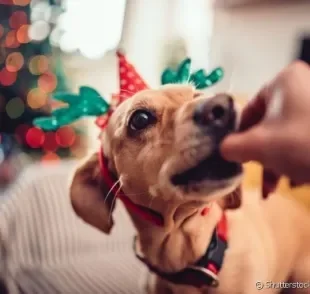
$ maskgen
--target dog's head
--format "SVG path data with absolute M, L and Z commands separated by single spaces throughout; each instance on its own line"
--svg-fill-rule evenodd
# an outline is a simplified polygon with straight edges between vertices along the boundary
M 219 94 L 210 98 L 188 85 L 167 85 L 157 90 L 146 90 L 138 93 L 121 104 L 114 112 L 105 131 L 101 137 L 105 158 L 111 174 L 118 180 L 124 193 L 134 202 L 139 205 L 150 206 L 165 218 L 172 211 L 169 207 L 192 201 L 202 203 L 206 203 L 222 197 L 233 191 L 239 184 L 241 176 L 241 166 L 235 163 L 224 161 L 219 152 L 219 146 L 223 138 L 236 129 L 236 111 L 233 100 L 228 94 Z M 71 188 L 71 197 L 73 205 L 76 211 L 84 220 L 106 232 L 110 230 L 112 223 L 110 216 L 112 209 L 114 195 L 107 196 L 108 192 L 100 173 L 97 155 L 95 155 L 75 173 Z

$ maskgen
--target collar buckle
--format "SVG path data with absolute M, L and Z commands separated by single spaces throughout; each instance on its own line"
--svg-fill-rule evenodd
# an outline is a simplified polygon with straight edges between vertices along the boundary
M 227 242 L 218 236 L 216 228 L 213 233 L 211 241 L 209 246 L 204 256 L 200 258 L 196 264 L 188 267 L 178 272 L 170 273 L 163 272 L 148 262 L 141 250 L 137 237 L 135 237 L 134 242 L 134 251 L 137 258 L 147 266 L 149 270 L 153 272 L 162 278 L 172 283 L 182 285 L 190 285 L 199 288 L 207 286 L 210 287 L 218 287 L 219 283 L 218 277 L 218 273 L 222 266 L 225 252 L 227 248 Z

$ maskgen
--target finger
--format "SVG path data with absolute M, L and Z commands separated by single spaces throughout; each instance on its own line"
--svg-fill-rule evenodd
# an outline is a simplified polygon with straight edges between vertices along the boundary
M 263 118 L 265 114 L 266 108 L 266 106 L 265 101 L 261 95 L 257 95 L 253 100 L 249 102 L 249 103 L 245 108 L 242 113 L 239 131 L 243 132 L 247 130 L 260 122 Z
M 267 107 L 272 96 L 274 89 L 274 82 L 272 82 L 261 88 L 261 89 L 256 95 L 248 104 L 244 109 L 242 112 L 241 121 L 239 130 L 241 131 L 245 131 L 262 121 L 265 116 L 267 109 Z
M 220 147 L 223 157 L 230 161 L 242 162 L 246 162 L 252 160 L 258 161 L 262 163 L 265 161 L 265 151 L 270 137 L 265 127 L 261 126 L 257 126 L 247 131 L 242 133 L 238 133 L 230 135 L 226 138 L 224 140 Z
M 270 193 L 274 192 L 276 188 L 280 178 L 277 174 L 272 171 L 272 170 L 264 168 L 263 170 L 262 181 L 262 194 L 264 199 L 267 198 Z

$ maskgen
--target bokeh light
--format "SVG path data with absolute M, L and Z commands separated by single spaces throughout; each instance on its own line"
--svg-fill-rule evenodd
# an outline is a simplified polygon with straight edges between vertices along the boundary
M 0 37 L 1 39 L 4 34 L 4 28 L 0 23 Z
M 67 0 L 64 4 L 64 12 L 58 20 L 58 24 L 57 25 L 63 33 L 59 41 L 59 45 L 62 51 L 69 52 L 79 50 L 84 57 L 95 59 L 100 58 L 106 54 L 106 52 L 116 47 L 120 40 L 122 31 L 126 2 L 125 0 L 112 1 L 94 0 L 83 1 L 71 0 Z M 83 25 L 81 25 L 81 15 L 83 15 Z M 109 3 L 109 9 L 106 9 L 107 3 Z M 99 38 L 100 35 L 105 36 L 104 38 Z
M 4 62 L 5 63 L 6 58 L 6 54 L 5 49 L 0 43 L 0 64 L 1 66 Z
M 11 119 L 15 119 L 21 116 L 23 113 L 25 109 L 25 108 L 23 100 L 17 97 L 15 97 L 7 102 L 6 107 L 6 111 L 8 115 Z
M 52 92 L 56 89 L 57 85 L 57 79 L 55 75 L 51 72 L 46 72 L 40 76 L 38 80 L 38 87 L 44 91 L 49 93 Z
M 43 55 L 38 55 L 33 57 L 32 57 L 29 62 L 29 71 L 34 75 L 39 75 L 46 72 L 49 68 L 49 58 Z
M 26 134 L 26 142 L 30 147 L 35 148 L 40 148 L 43 144 L 45 139 L 45 135 L 43 131 L 41 129 L 34 127 L 33 127 L 29 129 Z
M 29 30 L 30 26 L 28 25 L 22 25 L 18 30 L 16 34 L 17 41 L 22 44 L 26 44 L 26 43 L 30 42 Z
M 50 24 L 45 21 L 37 21 L 33 23 L 32 23 L 29 30 L 29 35 L 32 40 L 37 41 L 42 41 L 47 38 L 50 32 Z
M 6 158 L 5 153 L 4 155 L 4 151 L 1 147 L 0 149 L 0 164 L 2 164 Z
M 30 4 L 31 0 L 13 0 L 13 4 L 20 6 L 26 6 Z
M 17 48 L 21 45 L 20 44 L 17 38 L 17 32 L 14 30 L 12 30 L 8 32 L 6 36 L 5 43 L 5 47 L 10 48 Z
M 23 124 L 21 124 L 17 126 L 15 130 L 15 136 L 17 141 L 21 144 L 23 144 L 25 141 L 25 139 L 27 132 L 31 127 L 29 125 Z
M 21 27 L 22 25 L 26 25 L 28 22 L 27 14 L 23 11 L 14 11 L 11 15 L 9 19 L 9 24 L 12 29 L 17 29 Z
M 52 46 L 59 47 L 60 45 L 60 40 L 62 36 L 63 33 L 62 30 L 57 27 L 53 29 L 49 37 L 49 40 Z M 74 49 L 74 50 L 75 51 L 77 48 Z
M 58 145 L 56 141 L 56 136 L 55 132 L 46 132 L 45 135 L 45 139 L 43 144 L 42 147 L 45 151 L 49 151 L 53 152 L 57 150 L 59 146 Z
M 34 3 L 32 4 L 31 13 L 31 21 L 33 22 L 40 21 L 44 20 L 43 21 L 49 22 L 52 12 L 52 7 L 48 1 L 39 1 L 41 2 Z
M 58 42 L 59 42 L 60 49 L 65 52 L 69 54 L 69 53 L 73 53 L 78 50 L 78 45 L 76 41 L 77 40 L 73 40 L 67 37 L 68 33 L 66 32 L 62 32 L 62 33 Z
M 2 95 L 0 93 L 0 113 L 4 111 L 5 110 L 6 98 Z
M 0 72 L 0 85 L 6 86 L 10 86 L 15 83 L 17 76 L 16 72 L 11 72 L 9 71 L 5 68 L 3 68 Z
M 68 126 L 66 126 L 59 128 L 56 132 L 56 141 L 59 146 L 64 147 L 69 147 L 73 145 L 76 139 L 76 135 L 75 132 L 72 127 Z
M 81 158 L 85 156 L 86 154 L 85 150 L 87 149 L 86 142 L 84 142 L 82 138 L 80 136 L 76 136 L 74 144 L 71 146 L 70 151 L 73 156 L 77 158 Z
M 51 8 L 51 13 L 49 21 L 52 24 L 57 25 L 57 23 L 63 12 L 63 6 L 59 6 L 54 5 L 50 6 Z
M 37 109 L 42 107 L 47 104 L 48 98 L 48 94 L 44 91 L 39 88 L 34 88 L 28 92 L 27 99 L 27 105 L 33 109 Z
M 22 67 L 24 63 L 24 59 L 22 54 L 18 52 L 13 52 L 8 55 L 6 59 L 6 69 L 10 72 L 15 72 L 19 71 Z
M 59 157 L 56 153 L 50 152 L 47 153 L 43 156 L 42 156 L 41 160 L 43 164 L 48 164 L 52 162 L 57 162 L 61 159 Z

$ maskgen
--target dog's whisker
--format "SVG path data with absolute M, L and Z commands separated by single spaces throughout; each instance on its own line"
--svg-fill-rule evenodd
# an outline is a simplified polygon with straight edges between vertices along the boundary
M 120 183 L 120 179 L 117 181 L 121 184 L 120 185 L 114 196 L 114 198 L 113 198 L 111 207 L 108 218 L 108 222 L 112 221 L 111 220 L 112 215 L 112 211 L 114 207 L 117 196 L 120 191 L 122 187 L 122 184 Z
M 228 91 L 226 92 L 231 93 L 234 87 L 234 79 L 236 75 L 235 76 L 236 71 L 234 67 L 231 72 L 229 83 L 228 87 Z
M 134 95 L 136 93 L 133 91 L 131 91 L 124 89 L 122 91 L 131 95 Z M 124 96 L 124 95 L 123 94 L 123 96 Z
M 112 213 L 115 203 L 117 197 L 115 195 L 114 198 L 113 197 L 111 208 L 109 212 L 108 221 L 110 223 L 112 215 Z
M 169 141 L 163 142 L 165 141 L 159 141 L 161 142 L 156 142 L 152 144 L 149 148 L 152 149 L 155 147 L 163 147 L 169 145 L 170 145 L 174 142 L 173 141 Z
M 150 210 L 152 205 L 153 200 L 155 197 L 154 196 L 150 194 L 150 199 L 151 197 L 150 202 L 149 204 L 148 207 Z
M 150 150 L 155 149 L 153 148 L 163 147 L 169 145 L 170 145 L 175 141 L 171 140 L 164 141 L 160 140 L 162 141 L 155 142 L 152 144 L 146 149 L 144 149 L 143 153 L 140 153 L 140 155 L 143 154 L 150 152 Z
M 134 94 L 136 92 L 125 89 L 123 89 L 123 92 L 126 92 L 130 94 Z
M 189 85 L 191 85 L 196 89 L 197 88 L 199 84 L 198 85 L 193 81 L 189 81 Z
M 110 189 L 106 196 L 104 200 L 104 202 L 105 204 L 108 198 L 112 193 L 113 189 L 120 183 L 120 179 L 118 179 L 113 185 Z
M 177 133 L 181 131 L 186 131 L 188 128 L 188 124 L 180 124 L 182 125 L 177 125 L 175 128 L 175 133 Z
M 127 196 L 143 196 L 146 194 L 144 193 L 126 193 Z

